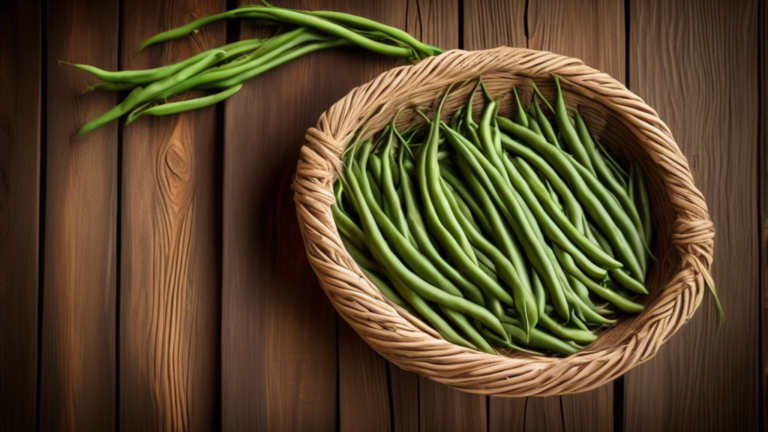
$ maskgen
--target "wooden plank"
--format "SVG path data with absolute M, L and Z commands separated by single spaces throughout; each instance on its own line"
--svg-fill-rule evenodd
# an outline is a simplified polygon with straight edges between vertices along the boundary
M 97 81 L 79 69 L 57 65 L 59 60 L 90 64 L 113 71 L 117 66 L 118 1 L 82 0 L 64 0 L 47 4 L 47 154 L 43 307 L 40 390 L 40 430 L 107 431 L 115 427 L 116 317 L 117 123 L 113 122 L 75 141 L 74 136 L 79 127 L 115 105 L 118 97 L 108 93 L 81 95 L 82 89 Z
M 224 430 L 334 430 L 337 426 L 337 343 L 335 314 L 305 257 L 304 247 L 297 223 L 290 185 L 306 129 L 316 122 L 321 113 L 355 86 L 375 76 L 360 50 L 334 50 L 299 59 L 257 78 L 226 103 L 225 115 L 222 345 L 222 421 Z M 284 7 L 303 9 L 321 9 L 328 6 L 317 1 L 295 0 L 280 4 Z M 343 4 L 335 4 L 332 9 L 365 14 L 366 4 L 349 1 Z M 250 26 L 242 26 L 241 37 L 254 37 Z M 375 10 L 385 12 L 389 5 L 379 5 Z M 370 62 L 388 61 L 374 55 Z M 380 62 L 377 71 L 384 70 Z
M 455 390 L 424 377 L 420 377 L 419 387 L 420 399 L 420 431 L 425 432 L 435 431 L 439 432 L 462 431 L 484 431 L 488 429 L 487 422 L 487 398 L 480 395 L 475 395 Z
M 768 341 L 768 58 L 766 54 L 768 47 L 768 7 L 761 3 L 758 32 L 759 37 L 760 79 L 760 92 L 761 96 L 760 107 L 761 116 L 760 120 L 760 134 L 758 143 L 760 190 L 759 201 L 761 206 L 760 210 L 761 260 L 760 266 L 762 270 L 760 278 L 761 290 L 761 349 L 761 363 L 762 367 L 761 374 L 762 381 L 761 398 L 762 403 L 760 416 L 763 420 L 761 425 L 764 431 L 768 426 L 768 419 L 765 414 L 768 410 L 768 345 L 765 341 Z
M 339 342 L 338 360 L 339 364 L 339 379 L 340 431 L 350 431 L 383 432 L 392 430 L 390 422 L 390 409 L 387 378 L 386 361 L 367 345 L 343 319 L 339 317 L 338 322 L 339 330 L 338 334 Z
M 38 266 L 40 170 L 41 66 L 41 8 L 39 2 L 0 1 L 0 430 L 32 430 L 35 426 L 35 411 L 37 374 Z
M 174 116 L 142 118 L 124 129 L 123 141 L 122 212 L 122 256 L 120 318 L 120 424 L 126 430 L 213 430 L 219 403 L 220 321 L 219 215 L 221 143 L 220 128 L 215 107 Z M 151 47 L 138 54 L 134 53 L 140 43 L 155 34 L 199 18 L 224 11 L 225 0 L 200 2 L 192 0 L 129 0 L 123 4 L 122 68 L 127 69 L 146 69 L 176 62 L 202 51 L 225 45 L 225 23 L 219 23 L 177 40 Z M 182 98 L 198 97 L 207 93 L 197 92 Z
M 414 373 L 406 371 L 393 364 L 388 363 L 391 402 L 392 418 L 393 427 L 395 432 L 418 432 L 420 423 L 419 414 L 419 376 Z
M 697 185 L 705 196 L 716 231 L 713 274 L 726 315 L 725 325 L 718 330 L 713 299 L 706 292 L 699 311 L 660 351 L 654 358 L 626 374 L 625 425 L 627 430 L 758 430 L 758 341 L 759 325 L 758 262 L 759 241 L 754 230 L 758 227 L 757 186 L 757 83 L 757 2 L 744 1 L 724 3 L 717 1 L 691 3 L 659 1 L 630 2 L 630 88 L 648 102 L 669 126 L 688 161 Z

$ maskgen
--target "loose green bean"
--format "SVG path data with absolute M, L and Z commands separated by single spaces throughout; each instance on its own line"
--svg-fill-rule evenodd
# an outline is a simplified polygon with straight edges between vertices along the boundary
M 135 88 L 124 101 L 85 125 L 81 129 L 76 135 L 76 139 L 80 137 L 84 134 L 103 125 L 115 120 L 139 105 L 152 100 L 168 88 L 191 77 L 215 63 L 226 52 L 218 50 L 210 54 L 198 62 L 188 67 L 169 77 L 151 84 L 145 88 L 139 87 Z
M 130 113 L 125 123 L 126 126 L 130 124 L 143 115 L 159 116 L 175 114 L 199 109 L 213 105 L 228 98 L 236 93 L 242 88 L 243 84 L 238 84 L 219 93 L 211 95 L 184 101 L 174 102 L 151 106 L 147 108 L 139 108 Z

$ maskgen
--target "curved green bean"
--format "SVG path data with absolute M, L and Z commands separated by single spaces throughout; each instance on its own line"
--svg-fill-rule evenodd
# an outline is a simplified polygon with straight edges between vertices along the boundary
M 594 174 L 594 169 L 584 146 L 569 119 L 560 84 L 559 79 L 556 75 L 552 74 L 557 90 L 554 109 L 555 109 L 555 120 L 558 126 L 559 130 L 569 149 L 576 160 Z
M 175 114 L 199 109 L 213 105 L 228 98 L 236 93 L 242 88 L 243 84 L 238 84 L 230 88 L 221 92 L 211 95 L 184 101 L 166 103 L 149 107 L 144 109 L 140 108 L 131 112 L 127 118 L 125 125 L 127 126 L 143 115 L 159 116 Z
M 567 306 L 552 266 L 547 257 L 527 218 L 523 212 L 523 208 L 499 173 L 483 155 L 479 153 L 479 150 L 464 142 L 464 138 L 459 135 L 443 123 L 443 128 L 446 132 L 449 141 L 454 147 L 470 164 L 474 173 L 479 176 L 487 176 L 494 188 L 498 193 L 504 207 L 509 213 L 508 220 L 516 235 L 522 241 L 527 253 L 530 248 L 529 258 L 537 269 L 549 290 L 558 313 L 568 315 Z
M 462 228 L 466 233 L 472 244 L 492 261 L 497 271 L 497 274 L 512 291 L 514 300 L 514 306 L 520 315 L 522 319 L 524 327 L 527 331 L 534 327 L 538 321 L 538 309 L 532 294 L 521 282 L 519 275 L 519 271 L 525 271 L 525 268 L 518 271 L 510 261 L 487 239 L 474 228 L 459 210 L 452 194 L 446 194 L 449 204 L 457 215 Z
M 596 196 L 577 169 L 564 152 L 555 148 L 544 141 L 541 137 L 503 117 L 498 117 L 501 128 L 521 138 L 536 151 L 551 163 L 553 167 L 562 174 L 571 185 L 574 193 L 585 207 L 592 218 L 609 237 L 626 269 L 642 281 L 644 277 L 644 273 L 632 246 L 628 242 L 624 232 L 617 225 L 612 216 L 618 212 L 622 212 L 615 201 L 604 202 Z M 506 139 L 501 138 L 506 149 L 533 163 L 537 159 L 530 156 L 533 152 L 520 145 L 510 138 Z
M 156 99 L 163 91 L 195 75 L 216 62 L 221 57 L 225 55 L 225 51 L 215 51 L 198 62 L 188 67 L 169 77 L 151 84 L 145 88 L 139 87 L 135 88 L 124 101 L 85 125 L 81 129 L 76 136 L 76 140 L 84 134 L 105 124 L 117 119 L 137 106 L 145 102 Z

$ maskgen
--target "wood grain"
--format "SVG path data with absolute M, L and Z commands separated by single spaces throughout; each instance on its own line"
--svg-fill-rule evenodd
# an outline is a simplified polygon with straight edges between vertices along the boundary
M 217 396 L 220 358 L 220 291 L 219 236 L 221 136 L 215 107 L 168 117 L 145 117 L 125 128 L 123 140 L 122 213 L 122 256 L 120 318 L 120 428 L 127 430 L 212 430 L 215 426 L 219 400 Z M 176 62 L 202 51 L 225 44 L 225 24 L 221 23 L 204 28 L 188 37 L 151 47 L 136 55 L 135 51 L 141 42 L 157 33 L 225 10 L 225 1 L 172 0 L 161 2 L 150 0 L 128 0 L 123 7 L 122 68 L 127 69 L 146 69 Z
M 315 123 L 322 112 L 356 85 L 363 83 L 375 75 L 369 63 L 383 61 L 359 50 L 336 50 L 311 55 L 282 66 L 255 79 L 226 103 L 225 116 L 223 270 L 222 374 L 223 428 L 229 431 L 254 430 L 334 430 L 337 426 L 337 363 L 335 314 L 308 264 L 297 223 L 290 185 L 306 128 Z M 365 15 L 372 13 L 370 6 L 352 0 L 332 5 L 332 9 Z M 327 3 L 312 1 L 288 1 L 280 6 L 303 9 L 328 8 Z M 381 3 L 374 10 L 384 22 L 388 21 L 390 5 Z M 241 28 L 241 38 L 253 34 L 247 25 Z M 377 72 L 384 69 L 379 62 Z
M 388 368 L 391 392 L 391 399 L 392 421 L 394 432 L 418 432 L 420 423 L 419 414 L 419 378 L 417 374 L 406 371 L 393 364 L 387 363 Z
M 75 141 L 74 135 L 81 125 L 111 108 L 117 101 L 116 95 L 105 93 L 80 94 L 86 85 L 94 83 L 94 79 L 78 69 L 58 65 L 58 60 L 90 64 L 113 71 L 117 66 L 118 3 L 114 1 L 88 1 L 63 0 L 47 3 L 47 156 L 44 273 L 40 391 L 40 429 L 62 431 L 110 431 L 115 427 L 116 336 L 116 316 L 117 126 L 115 122 L 94 131 Z
M 382 357 L 370 348 L 340 316 L 338 322 L 339 352 L 338 350 L 339 378 L 340 430 L 366 432 L 391 431 L 390 412 L 386 364 Z
M 625 424 L 628 430 L 758 430 L 758 335 L 759 331 L 758 256 L 759 245 L 754 228 L 758 227 L 757 188 L 757 105 L 757 3 L 748 1 L 729 2 L 709 1 L 695 4 L 684 2 L 630 2 L 630 88 L 649 103 L 669 126 L 688 161 L 697 185 L 705 196 L 716 231 L 713 274 L 726 315 L 725 325 L 718 330 L 713 300 L 707 293 L 695 317 L 663 346 L 655 358 L 626 374 Z
M 458 391 L 423 377 L 420 377 L 419 387 L 420 397 L 420 432 L 450 432 L 455 431 L 460 432 L 487 431 L 487 397 Z
M 768 337 L 768 58 L 766 54 L 768 47 L 768 7 L 763 3 L 760 8 L 758 35 L 759 39 L 760 77 L 760 133 L 758 143 L 759 163 L 760 163 L 758 175 L 760 182 L 759 189 L 760 215 L 761 261 L 760 266 L 762 270 L 760 275 L 761 295 L 761 366 L 761 397 L 760 416 L 762 420 L 761 426 L 765 431 L 768 426 L 768 385 Z
M 529 2 L 528 17 L 528 48 L 549 51 L 581 59 L 588 65 L 608 74 L 624 84 L 626 70 L 625 15 L 624 2 L 613 0 L 573 0 L 565 2 L 554 0 L 538 0 Z
M 38 251 L 39 233 L 41 78 L 41 8 L 38 2 L 0 1 L 0 430 L 32 430 L 35 426 L 35 410 L 37 371 Z

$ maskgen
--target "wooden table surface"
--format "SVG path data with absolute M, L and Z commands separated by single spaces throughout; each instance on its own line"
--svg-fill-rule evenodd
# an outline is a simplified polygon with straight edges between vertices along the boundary
M 390 365 L 367 346 L 333 310 L 305 258 L 290 187 L 304 133 L 328 107 L 354 87 L 403 62 L 351 48 L 313 54 L 256 78 L 224 104 L 184 115 L 144 119 L 126 128 L 116 121 L 76 141 L 72 138 L 80 126 L 117 103 L 118 94 L 80 92 L 96 80 L 80 70 L 58 64 L 59 59 L 108 69 L 156 67 L 255 33 L 253 28 L 235 21 L 213 25 L 189 37 L 134 53 L 139 43 L 153 34 L 238 5 L 236 0 L 0 0 L 0 431 L 296 430 L 425 431 L 601 431 L 764 430 L 768 360 L 768 298 L 768 232 L 767 79 L 768 7 L 749 0 L 672 1 L 668 0 L 400 0 L 372 1 L 276 0 L 277 5 L 305 9 L 330 9 L 363 15 L 406 30 L 425 42 L 445 48 L 481 49 L 505 45 L 547 50 L 579 58 L 618 79 L 654 107 L 671 128 L 708 203 L 716 227 L 714 277 L 727 317 L 718 331 L 713 300 L 707 294 L 694 318 L 664 345 L 656 357 L 613 382 L 586 394 L 544 398 L 498 399 L 461 393 Z

